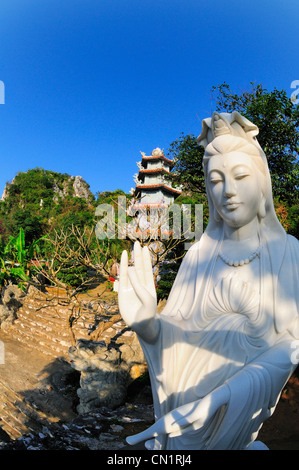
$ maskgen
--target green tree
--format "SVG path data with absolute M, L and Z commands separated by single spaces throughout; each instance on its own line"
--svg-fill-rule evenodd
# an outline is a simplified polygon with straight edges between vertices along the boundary
M 26 243 L 31 244 L 35 240 L 39 239 L 43 234 L 43 228 L 40 216 L 32 215 L 31 210 L 27 209 L 16 208 L 16 210 L 9 214 L 6 222 L 6 226 L 12 236 L 16 236 L 22 228 L 25 234 Z
M 299 107 L 293 103 L 284 90 L 275 89 L 269 92 L 260 85 L 251 84 L 251 89 L 242 93 L 233 93 L 227 83 L 212 87 L 215 103 L 215 110 L 219 112 L 230 112 L 237 111 L 258 126 L 259 130 L 258 140 L 267 157 L 272 180 L 272 184 L 274 197 L 286 203 L 290 206 L 298 204 L 299 170 L 298 156 L 299 140 Z M 171 143 L 168 152 L 169 157 L 173 159 L 175 164 L 172 174 L 172 178 L 174 183 L 183 185 L 185 191 L 195 193 L 205 193 L 202 159 L 204 151 L 203 147 L 198 146 L 195 136 L 191 134 L 187 135 L 182 134 L 178 139 Z
M 204 175 L 203 171 L 202 162 L 204 151 L 203 147 L 199 146 L 194 135 L 190 134 L 185 136 L 183 132 L 180 137 L 170 144 L 170 146 L 167 152 L 168 157 L 174 161 L 175 165 L 171 177 L 173 183 L 179 185 L 183 185 L 184 190 L 202 194 L 205 193 Z
M 289 233 L 299 239 L 299 202 L 298 204 L 292 205 L 289 209 L 288 214 L 288 218 L 289 224 L 288 233 Z

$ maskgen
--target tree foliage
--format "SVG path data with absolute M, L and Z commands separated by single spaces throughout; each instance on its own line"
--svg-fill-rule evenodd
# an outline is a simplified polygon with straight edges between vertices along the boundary
M 172 182 L 176 185 L 181 185 L 188 191 L 204 194 L 205 192 L 204 175 L 202 165 L 202 160 L 204 152 L 203 147 L 199 146 L 194 135 L 190 134 L 185 136 L 183 132 L 180 137 L 170 144 L 167 154 L 174 161 L 175 165 L 172 174 Z

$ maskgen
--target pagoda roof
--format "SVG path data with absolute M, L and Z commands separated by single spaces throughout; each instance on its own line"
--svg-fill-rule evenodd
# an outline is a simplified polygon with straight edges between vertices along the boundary
M 145 190 L 158 189 L 160 188 L 172 193 L 177 194 L 181 194 L 181 191 L 170 187 L 164 184 L 159 183 L 161 184 L 145 185 L 136 185 L 136 189 L 141 190 Z
M 173 160 L 171 160 L 164 156 L 164 154 L 159 154 L 161 155 L 152 155 L 150 156 L 142 155 L 142 160 L 148 161 L 155 160 L 163 160 L 169 164 L 170 165 L 174 165 L 174 164 Z
M 144 173 L 148 174 L 160 172 L 164 172 L 170 174 L 172 174 L 169 171 L 164 168 L 158 168 L 154 169 L 145 169 L 139 170 L 139 173 Z

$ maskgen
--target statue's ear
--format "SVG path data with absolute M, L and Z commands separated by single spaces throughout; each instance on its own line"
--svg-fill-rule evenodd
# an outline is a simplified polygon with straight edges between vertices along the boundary
M 266 199 L 264 195 L 262 195 L 261 200 L 258 211 L 258 214 L 257 214 L 260 219 L 265 218 L 266 214 Z

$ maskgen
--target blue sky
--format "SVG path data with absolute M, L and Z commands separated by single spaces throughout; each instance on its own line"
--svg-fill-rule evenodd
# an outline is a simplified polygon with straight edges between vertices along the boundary
M 298 59 L 299 0 L 229 0 L 25 0 L 2 0 L 0 6 L 0 79 L 5 83 L 5 104 L 0 104 L 0 193 L 17 172 L 37 167 L 84 177 L 93 192 L 118 189 L 129 191 L 133 184 L 133 174 L 137 172 L 136 162 L 140 160 L 140 150 L 148 154 L 157 146 L 166 149 L 181 133 L 198 135 L 201 130 L 201 121 L 215 109 L 210 93 L 212 86 L 227 82 L 235 92 L 247 90 L 252 82 L 260 83 L 268 89 L 284 89 L 291 95 L 291 81 L 299 80 Z

